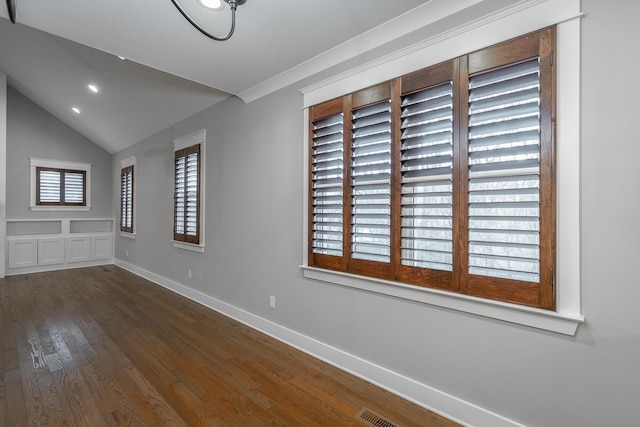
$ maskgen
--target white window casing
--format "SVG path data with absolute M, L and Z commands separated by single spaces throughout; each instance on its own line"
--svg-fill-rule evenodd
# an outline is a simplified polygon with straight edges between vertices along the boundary
M 303 271 L 306 278 L 318 280 L 451 309 L 568 335 L 575 335 L 578 327 L 584 321 L 580 304 L 580 226 L 579 222 L 580 98 L 580 0 L 527 1 L 511 13 L 502 11 L 444 35 L 439 35 L 410 47 L 397 54 L 382 58 L 303 89 L 304 109 L 304 190 Z M 308 126 L 309 114 L 308 107 L 390 79 L 554 24 L 557 24 L 556 105 L 557 112 L 556 141 L 557 248 L 556 311 L 550 311 L 410 285 L 317 268 L 308 266 L 308 220 L 308 169 L 309 143 Z
M 91 208 L 91 169 L 92 165 L 88 163 L 32 158 L 29 158 L 30 174 L 30 210 L 35 211 L 89 211 Z M 65 206 L 37 205 L 36 195 L 37 175 L 37 167 L 59 169 L 76 170 L 85 171 L 86 206 Z

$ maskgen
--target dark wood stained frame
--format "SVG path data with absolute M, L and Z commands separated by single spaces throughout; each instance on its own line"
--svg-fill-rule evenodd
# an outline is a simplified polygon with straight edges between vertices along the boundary
M 186 235 L 187 214 L 186 191 L 186 176 L 185 179 L 185 183 L 184 216 L 183 220 L 185 225 L 185 233 L 178 233 L 176 230 L 176 213 L 177 193 L 175 190 L 175 179 L 174 182 L 174 231 L 173 229 L 174 240 L 187 243 L 196 244 L 200 244 L 200 237 L 201 227 L 200 223 L 201 199 L 201 190 L 202 170 L 201 166 L 202 162 L 200 144 L 198 144 L 179 150 L 175 151 L 174 171 L 178 159 L 184 157 L 186 161 L 187 156 L 194 153 L 197 153 L 197 166 L 198 170 L 196 212 L 196 235 Z M 186 172 L 186 163 L 185 165 L 185 174 Z
M 63 169 L 44 167 L 36 167 L 36 205 L 41 206 L 86 206 L 86 171 L 82 170 L 77 170 Z M 60 190 L 59 188 L 60 200 L 57 202 L 42 202 L 40 199 L 40 172 L 43 171 L 56 172 L 60 174 Z M 65 177 L 67 173 L 81 174 L 83 178 L 82 201 L 81 203 L 77 203 L 65 202 Z
M 120 231 L 130 233 L 134 232 L 133 226 L 134 210 L 134 202 L 133 204 L 134 196 L 134 166 L 132 165 L 121 169 L 121 203 L 120 207 L 121 211 L 120 220 L 121 222 L 120 227 Z M 131 189 L 130 193 L 126 194 L 122 194 L 122 182 L 130 173 L 131 179 Z M 123 220 L 125 211 L 128 205 L 131 209 L 131 225 L 127 227 Z
M 552 310 L 555 310 L 555 261 L 556 257 L 555 178 L 553 173 L 555 160 L 555 26 L 511 40 L 399 77 L 391 81 L 311 107 L 309 125 L 310 145 L 309 168 L 309 203 L 308 258 L 310 266 L 391 280 L 414 285 L 451 291 L 469 295 Z M 538 56 L 540 63 L 540 249 L 540 283 L 481 276 L 468 273 L 468 131 L 468 83 L 471 76 L 524 62 Z M 436 86 L 446 82 L 453 82 L 454 129 L 453 144 L 454 159 L 453 194 L 453 272 L 405 266 L 401 264 L 401 183 L 400 158 L 401 154 L 400 105 L 401 96 Z M 351 259 L 351 178 L 350 174 L 351 150 L 351 112 L 355 109 L 388 99 L 392 100 L 391 263 L 385 263 Z M 341 112 L 344 113 L 343 135 L 344 147 L 343 219 L 343 257 L 313 253 L 313 122 Z

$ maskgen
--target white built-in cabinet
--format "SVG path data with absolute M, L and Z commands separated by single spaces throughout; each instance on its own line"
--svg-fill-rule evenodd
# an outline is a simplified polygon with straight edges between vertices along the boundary
M 7 275 L 98 265 L 113 263 L 114 252 L 113 247 L 115 222 L 114 218 L 108 218 L 92 219 L 44 219 L 40 220 L 24 219 L 7 219 Z

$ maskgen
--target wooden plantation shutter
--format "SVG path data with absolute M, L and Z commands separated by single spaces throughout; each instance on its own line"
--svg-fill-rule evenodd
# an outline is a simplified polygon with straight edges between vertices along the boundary
M 62 172 L 59 170 L 52 170 L 41 168 L 37 168 L 37 204 L 41 205 L 48 204 L 60 204 L 62 199 L 61 194 Z
M 468 105 L 467 129 L 463 134 L 466 165 L 461 170 L 467 189 L 467 225 L 461 238 L 467 242 L 463 255 L 461 273 L 463 289 L 466 293 L 552 309 L 555 222 L 552 169 L 553 159 L 552 134 L 552 50 L 553 31 L 550 29 L 477 52 L 468 56 L 469 70 L 465 105 Z
M 351 266 L 349 271 L 379 277 L 388 277 L 390 273 L 389 264 L 391 260 L 391 165 L 392 161 L 391 144 L 392 125 L 391 112 L 390 85 L 385 84 L 353 94 L 351 98 L 350 149 L 350 174 Z
M 121 208 L 120 229 L 124 232 L 133 233 L 133 178 L 133 165 L 121 169 Z
M 309 207 L 309 217 L 311 222 L 309 229 L 309 258 L 314 265 L 339 270 L 344 270 L 344 249 L 343 202 L 345 181 L 344 172 L 344 123 L 343 104 L 342 100 L 338 99 L 311 109 L 310 126 L 311 143 L 310 152 L 310 167 L 309 192 L 311 200 Z
M 62 187 L 64 191 L 64 205 L 84 205 L 85 195 L 85 171 L 65 171 L 63 175 L 64 179 L 64 183 Z
M 313 266 L 543 308 L 554 309 L 555 231 L 555 201 L 553 129 L 554 77 L 552 62 L 555 29 L 551 28 L 468 54 L 310 108 L 309 264 Z
M 36 205 L 81 206 L 86 206 L 86 172 L 79 170 L 72 170 L 38 167 L 36 169 Z
M 199 244 L 200 238 L 200 144 L 198 144 L 187 148 L 175 151 L 175 184 L 174 195 L 175 199 L 174 208 L 174 240 L 195 244 Z
M 400 265 L 397 270 L 399 279 L 405 282 L 446 289 L 453 288 L 452 272 L 453 268 L 453 223 L 454 199 L 453 195 L 454 159 L 454 126 L 457 122 L 454 115 L 454 61 L 446 62 L 405 76 L 401 79 L 402 85 L 399 146 L 400 154 L 400 214 L 401 218 Z

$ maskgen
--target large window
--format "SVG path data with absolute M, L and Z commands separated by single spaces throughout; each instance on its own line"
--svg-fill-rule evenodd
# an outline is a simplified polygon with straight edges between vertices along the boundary
M 554 129 L 554 51 L 555 29 L 551 28 L 475 52 L 310 108 L 309 248 L 308 259 L 311 266 L 554 310 L 555 234 Z
M 90 180 L 91 164 L 38 159 L 30 158 L 31 177 L 30 198 L 30 209 L 35 210 L 88 210 L 90 206 Z
M 203 219 L 204 189 L 204 161 L 205 131 L 203 130 L 174 141 L 174 169 L 175 173 L 174 188 L 174 220 L 173 239 L 179 247 L 192 250 L 203 251 L 204 247 L 204 238 L 203 233 L 204 223 Z

